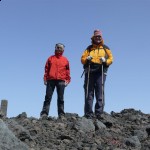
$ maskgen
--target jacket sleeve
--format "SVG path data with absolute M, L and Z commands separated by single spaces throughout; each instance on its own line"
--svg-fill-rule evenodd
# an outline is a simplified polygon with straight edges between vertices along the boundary
M 70 74 L 70 68 L 69 61 L 67 59 L 66 72 L 66 82 L 70 83 L 71 79 Z
M 84 66 L 87 62 L 87 58 L 89 54 L 88 50 L 86 49 L 83 53 L 81 57 L 81 62 Z
M 106 49 L 107 57 L 106 59 L 106 63 L 108 66 L 112 64 L 113 62 L 113 57 L 112 53 L 110 49 Z
M 50 65 L 49 58 L 46 62 L 45 67 L 44 80 L 45 81 L 47 81 L 47 78 L 49 73 L 50 67 Z

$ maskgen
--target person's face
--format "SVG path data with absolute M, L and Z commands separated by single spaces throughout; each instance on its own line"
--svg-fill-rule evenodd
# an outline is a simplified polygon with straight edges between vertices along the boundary
M 55 54 L 60 56 L 60 54 L 61 56 L 63 52 L 63 48 L 58 46 L 55 48 Z
M 100 36 L 94 36 L 93 39 L 95 44 L 100 44 L 102 41 L 102 37 Z
M 54 49 L 57 51 L 63 51 L 63 48 L 58 46 Z

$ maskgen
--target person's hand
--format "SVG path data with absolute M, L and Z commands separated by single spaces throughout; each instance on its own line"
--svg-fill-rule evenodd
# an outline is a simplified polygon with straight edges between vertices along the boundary
M 65 82 L 65 86 L 66 88 L 69 83 L 66 81 Z
M 102 63 L 106 62 L 106 58 L 105 57 L 101 57 L 100 59 Z
M 44 85 L 47 85 L 47 81 L 44 81 Z
M 92 58 L 92 56 L 88 56 L 86 59 L 90 61 Z

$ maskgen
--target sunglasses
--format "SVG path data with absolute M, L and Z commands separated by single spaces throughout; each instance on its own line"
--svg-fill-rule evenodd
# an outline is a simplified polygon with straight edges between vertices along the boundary
M 56 47 L 55 50 L 58 51 L 63 51 L 63 48 L 61 47 Z
M 94 38 L 100 39 L 102 37 L 100 36 L 94 36 Z

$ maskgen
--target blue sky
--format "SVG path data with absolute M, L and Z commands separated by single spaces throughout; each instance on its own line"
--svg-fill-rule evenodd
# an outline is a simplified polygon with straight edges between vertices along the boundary
M 84 99 L 83 83 L 85 78 L 81 78 L 81 76 L 83 69 L 80 59 L 83 52 L 87 46 L 91 44 L 91 37 L 95 29 L 99 29 L 102 31 L 105 44 L 111 49 L 114 57 L 114 62 L 109 69 L 105 87 L 106 100 L 105 105 L 105 110 L 108 114 L 112 111 L 119 112 L 124 109 L 131 108 L 138 110 L 140 110 L 145 113 L 150 113 L 149 109 L 150 103 L 150 93 L 149 89 L 150 81 L 150 71 L 149 67 L 150 61 L 149 57 L 150 53 L 150 1 L 148 0 L 62 0 L 2 0 L 0 3 L 0 84 L 0 99 L 8 99 L 8 117 L 13 117 L 23 112 L 26 112 L 28 116 L 39 117 L 40 112 L 44 101 L 46 87 L 43 83 L 44 66 L 46 61 L 49 56 L 54 54 L 54 48 L 56 43 L 61 42 L 66 46 L 64 54 L 69 60 L 70 64 L 72 81 L 65 90 L 65 112 L 76 113 L 83 117 Z M 57 96 L 55 91 L 52 99 L 49 116 L 57 116 Z

